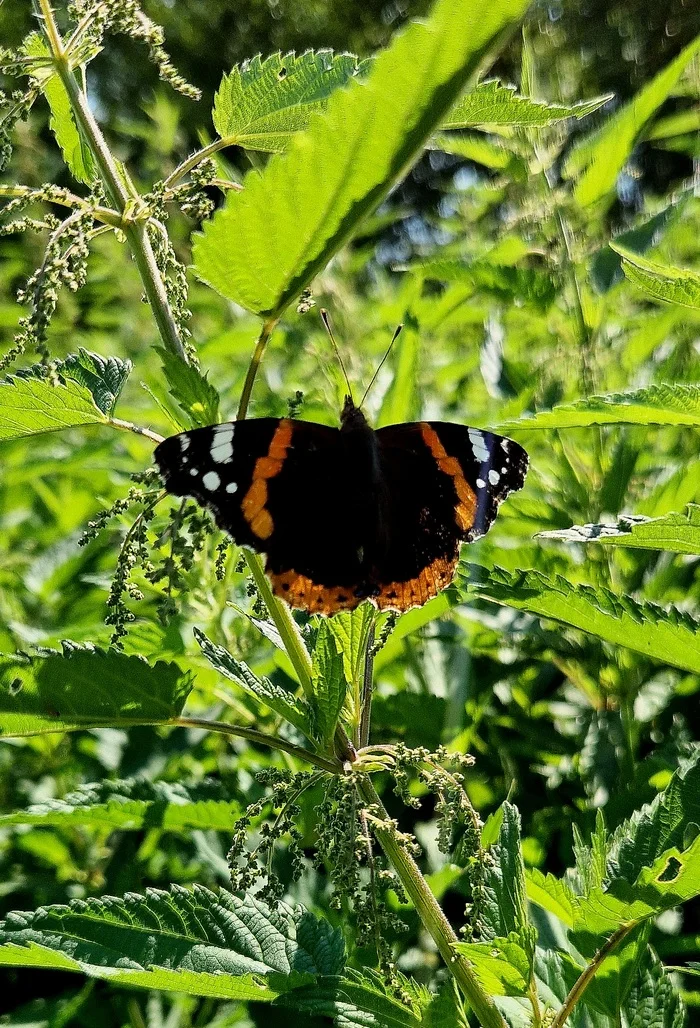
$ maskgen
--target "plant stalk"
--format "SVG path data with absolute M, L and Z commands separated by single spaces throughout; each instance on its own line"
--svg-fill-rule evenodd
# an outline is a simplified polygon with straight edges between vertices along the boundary
M 373 830 L 387 857 L 394 868 L 403 886 L 414 905 L 422 923 L 433 939 L 448 969 L 455 979 L 483 1028 L 507 1028 L 506 1023 L 490 996 L 486 993 L 477 978 L 468 959 L 455 951 L 454 947 L 459 941 L 415 861 L 393 834 L 375 823 Z M 362 775 L 359 779 L 359 788 L 365 801 L 378 809 L 380 818 L 389 817 L 368 776 Z
M 588 986 L 595 976 L 604 960 L 632 930 L 636 927 L 638 922 L 634 922 L 622 926 L 615 931 L 598 951 L 574 984 L 551 1024 L 550 1028 L 562 1028 Z
M 86 94 L 80 89 L 66 56 L 66 51 L 55 21 L 49 0 L 39 0 L 44 23 L 44 30 L 52 52 L 54 67 L 69 97 L 73 112 L 80 129 L 89 144 L 111 201 L 123 220 L 121 227 L 128 241 L 142 280 L 147 299 L 152 310 L 161 338 L 166 349 L 187 364 L 187 355 L 167 297 L 165 287 L 148 235 L 146 208 L 138 194 L 121 174 L 89 106 Z M 136 211 L 141 215 L 138 219 L 134 216 Z
M 250 742 L 289 753 L 312 765 L 330 773 L 337 774 L 341 769 L 338 762 L 291 743 L 277 736 L 270 736 L 254 729 L 206 719 L 193 717 L 180 717 L 168 722 L 175 726 L 201 728 L 205 730 L 242 738 Z

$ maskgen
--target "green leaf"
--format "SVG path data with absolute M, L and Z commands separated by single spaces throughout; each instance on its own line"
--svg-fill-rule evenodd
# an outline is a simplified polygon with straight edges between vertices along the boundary
M 480 125 L 523 126 L 542 126 L 573 117 L 580 119 L 597 110 L 610 100 L 614 93 L 569 105 L 543 102 L 519 95 L 515 86 L 502 84 L 497 80 L 488 80 L 478 84 L 475 88 L 465 93 L 453 107 L 440 127 L 450 129 L 463 128 Z
M 107 416 L 112 415 L 116 403 L 133 366 L 131 361 L 114 357 L 104 358 L 79 347 L 77 354 L 72 354 L 58 363 L 57 369 L 63 377 L 75 380 L 89 390 L 97 407 Z
M 19 377 L 9 377 L 0 383 L 0 441 L 87 425 L 107 423 L 107 418 L 95 405 L 92 395 L 86 387 L 72 380 L 53 384 L 45 378 Z
M 391 383 L 383 399 L 378 421 L 378 425 L 389 425 L 414 420 L 419 414 L 418 384 L 418 373 L 421 342 L 419 333 L 413 328 L 405 326 L 395 345 L 395 368 Z
M 348 968 L 342 978 L 324 978 L 313 985 L 284 994 L 275 1004 L 295 1011 L 307 1018 L 329 1018 L 339 1028 L 459 1028 L 460 1024 L 454 1002 L 441 1003 L 425 989 L 401 975 L 397 975 L 397 986 L 405 996 L 411 1000 L 410 1006 L 398 1000 L 378 974 L 366 969 L 361 972 Z M 452 990 L 443 987 L 442 992 L 452 996 Z M 450 1022 L 444 1019 L 445 1015 L 452 1016 Z M 301 1023 L 301 1019 L 295 1019 L 294 1024 Z
M 238 898 L 221 889 L 216 893 L 195 884 L 193 891 L 174 885 L 169 892 L 152 889 L 141 895 L 72 901 L 68 906 L 47 906 L 34 911 L 12 911 L 0 925 L 0 965 L 75 971 L 116 984 L 217 998 L 271 1001 L 284 991 L 310 983 L 317 975 L 338 973 L 344 965 L 344 950 L 341 933 L 298 906 L 280 905 L 274 910 L 253 897 Z
M 343 666 L 345 678 L 348 683 L 357 683 L 364 671 L 364 661 L 368 632 L 374 620 L 376 611 L 370 602 L 364 602 L 351 612 L 343 611 L 336 614 L 328 620 L 328 626 L 335 639 L 343 658 Z
M 673 607 L 665 609 L 657 605 L 614 594 L 607 589 L 572 583 L 560 576 L 548 576 L 534 570 L 518 570 L 510 572 L 496 567 L 487 572 L 481 567 L 475 568 L 474 582 L 469 583 L 470 565 L 461 564 L 462 585 L 469 591 L 499 604 L 527 611 L 540 617 L 559 622 L 643 654 L 648 658 L 698 673 L 700 669 L 700 624 L 688 614 Z
M 252 696 L 283 717 L 308 737 L 313 737 L 311 725 L 311 713 L 306 703 L 287 690 L 273 683 L 267 678 L 258 678 L 244 662 L 236 660 L 226 649 L 211 642 L 199 629 L 195 628 L 194 635 L 201 648 L 203 653 L 219 674 L 236 684 Z
M 640 90 L 633 99 L 622 107 L 604 123 L 602 127 L 588 136 L 572 149 L 563 166 L 563 173 L 566 178 L 578 178 L 574 191 L 575 198 L 581 206 L 587 206 L 597 201 L 613 189 L 618 174 L 622 169 L 645 126 L 649 120 L 674 89 L 683 71 L 700 49 L 700 37 L 697 37 L 665 68 L 649 83 Z
M 493 170 L 504 171 L 515 166 L 516 158 L 510 150 L 499 142 L 495 142 L 484 135 L 440 132 L 434 135 L 428 145 L 428 149 L 436 149 L 459 156 Z
M 506 431 L 576 428 L 607 424 L 677 425 L 700 426 L 700 386 L 662 383 L 631 392 L 607 394 L 556 406 L 551 410 L 525 416 L 517 420 L 502 423 L 499 430 Z
M 628 1028 L 685 1028 L 685 1014 L 682 1000 L 665 969 L 651 949 L 647 947 L 646 958 L 637 970 L 625 1003 L 625 1023 Z
M 664 231 L 680 212 L 685 209 L 686 200 L 691 197 L 687 190 L 680 198 L 670 203 L 659 212 L 635 227 L 617 235 L 614 239 L 610 240 L 593 254 L 590 265 L 591 277 L 596 289 L 601 293 L 606 292 L 623 279 L 622 260 L 618 250 L 620 246 L 637 254 L 642 253 L 658 243 Z
M 575 898 L 569 884 L 564 880 L 558 879 L 550 873 L 545 874 L 537 868 L 528 868 L 525 872 L 527 896 L 529 900 L 551 913 L 566 925 L 570 927 L 573 923 Z
M 63 642 L 63 652 L 45 650 L 34 656 L 19 655 L 0 655 L 0 732 L 6 736 L 23 736 L 109 726 L 123 726 L 164 722 L 179 716 L 193 683 L 191 672 L 183 672 L 176 663 L 159 661 L 151 667 L 142 657 Z
M 428 21 L 412 23 L 395 36 L 390 47 L 377 57 L 366 81 L 351 80 L 329 98 L 324 116 L 313 119 L 307 131 L 294 136 L 286 152 L 272 156 L 263 173 L 248 173 L 243 192 L 230 192 L 223 208 L 214 215 L 194 242 L 194 263 L 198 275 L 219 292 L 253 312 L 268 317 L 277 317 L 350 238 L 364 217 L 374 210 L 420 155 L 427 139 L 505 31 L 513 26 L 527 6 L 526 0 L 477 0 L 467 5 L 455 0 L 438 0 Z
M 294 133 L 306 128 L 313 114 L 323 111 L 332 92 L 363 71 L 366 63 L 347 53 L 336 54 L 331 50 L 308 51 L 298 56 L 293 52 L 282 55 L 278 52 L 264 59 L 258 56 L 234 68 L 230 74 L 224 76 L 215 98 L 212 116 L 217 133 L 228 142 L 253 150 L 276 152 L 286 149 Z
M 316 701 L 317 719 L 322 740 L 327 744 L 332 740 L 340 713 L 345 699 L 347 683 L 344 671 L 345 658 L 337 643 L 335 634 L 331 629 L 328 621 L 324 619 L 320 624 L 314 648 L 312 662 L 312 683 Z
M 625 248 L 617 242 L 611 242 L 610 246 L 622 257 L 622 268 L 626 277 L 635 285 L 655 299 L 700 311 L 700 274 L 689 269 L 673 267 L 652 261 Z
M 90 185 L 96 178 L 95 162 L 89 147 L 82 137 L 74 118 L 72 108 L 68 94 L 58 75 L 46 68 L 36 70 L 33 76 L 39 83 L 49 105 L 51 113 L 50 126 L 70 171 L 77 180 Z M 24 42 L 24 49 L 28 57 L 50 58 L 50 53 L 48 46 L 38 33 L 31 33 Z
M 479 289 L 507 300 L 518 299 L 545 310 L 550 306 L 556 295 L 556 286 L 551 276 L 534 269 L 509 267 L 486 261 L 469 261 L 457 258 L 442 258 L 438 257 L 411 262 L 410 269 L 421 273 L 425 278 L 469 284 Z
M 186 363 L 177 356 L 162 348 L 156 348 L 162 359 L 164 372 L 171 394 L 181 409 L 188 417 L 188 423 L 185 427 L 204 427 L 219 422 L 219 393 L 194 364 Z
M 490 995 L 509 996 L 522 996 L 527 994 L 530 983 L 531 971 L 530 961 L 519 940 L 519 936 L 514 935 L 509 938 L 492 938 L 489 942 L 469 943 L 461 942 L 455 945 L 455 950 L 468 958 L 478 979 L 483 987 Z
M 524 866 L 520 844 L 520 817 L 516 808 L 506 800 L 503 804 L 503 817 L 497 843 L 488 851 L 494 860 L 484 867 L 485 900 L 482 911 L 486 927 L 483 934 L 490 944 L 493 938 L 510 943 L 515 942 L 524 953 L 530 967 L 533 960 L 536 932 L 528 917 Z
M 684 513 L 671 513 L 659 518 L 649 518 L 642 516 L 621 516 L 615 525 L 603 524 L 589 524 L 568 529 L 538 533 L 538 538 L 554 539 L 569 543 L 595 543 L 700 555 L 700 505 L 689 503 Z
M 173 832 L 189 832 L 193 829 L 230 832 L 234 822 L 240 814 L 240 804 L 226 799 L 219 783 L 207 782 L 187 788 L 179 783 L 153 782 L 140 778 L 121 780 L 108 780 L 84 785 L 61 800 L 52 800 L 9 814 L 0 815 L 0 826 L 21 825 L 35 825 L 61 827 L 81 825 L 85 827 L 134 832 L 144 827 Z

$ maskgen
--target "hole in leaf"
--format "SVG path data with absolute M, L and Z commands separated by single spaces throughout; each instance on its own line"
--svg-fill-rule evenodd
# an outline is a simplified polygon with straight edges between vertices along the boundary
M 658 875 L 656 880 L 659 882 L 671 882 L 675 880 L 682 869 L 682 864 L 677 858 L 672 856 L 668 860 L 662 873 Z
M 278 73 L 278 80 L 282 80 L 287 77 L 286 76 L 287 74 L 287 70 L 285 66 L 281 67 Z
M 12 696 L 16 695 L 22 690 L 23 686 L 23 682 L 21 678 L 14 678 L 9 685 L 9 691 Z

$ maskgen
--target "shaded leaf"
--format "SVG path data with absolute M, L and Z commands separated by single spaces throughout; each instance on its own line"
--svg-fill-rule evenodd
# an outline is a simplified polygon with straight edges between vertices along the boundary
M 614 93 L 569 105 L 543 102 L 519 95 L 515 86 L 502 84 L 499 80 L 487 80 L 465 93 L 453 107 L 442 123 L 443 128 L 463 128 L 479 125 L 543 126 L 572 117 L 580 119 L 600 108 L 611 99 Z
M 609 245 L 622 257 L 622 268 L 626 277 L 635 285 L 655 299 L 700 310 L 700 274 L 689 269 L 673 267 L 655 262 L 629 250 L 615 241 Z
M 682 1001 L 669 976 L 656 955 L 649 947 L 646 952 L 646 958 L 637 971 L 625 1003 L 625 1020 L 628 1028 L 683 1028 L 685 1021 L 685 1014 Z
M 324 619 L 320 624 L 313 652 L 311 677 L 316 704 L 318 726 L 323 741 L 328 744 L 332 739 L 345 698 L 347 687 L 347 683 L 344 671 L 344 657 L 338 646 L 335 635 L 331 629 L 328 621 Z
M 558 405 L 551 410 L 543 411 L 501 424 L 500 431 L 534 430 L 585 427 L 606 424 L 679 425 L 700 426 L 700 386 L 664 383 L 625 393 L 615 393 L 582 399 L 569 404 Z
M 106 423 L 107 419 L 101 410 L 97 407 L 89 390 L 77 382 L 70 380 L 53 384 L 46 379 L 19 377 L 9 377 L 0 383 L 0 441 L 87 425 Z
M 169 892 L 152 889 L 142 895 L 130 894 L 121 899 L 112 897 L 73 901 L 67 906 L 47 906 L 34 912 L 14 911 L 0 925 L 0 966 L 36 967 L 75 971 L 120 985 L 180 992 L 192 995 L 270 1001 L 282 992 L 308 983 L 321 974 L 338 974 L 344 963 L 344 948 L 341 933 L 303 909 L 281 903 L 275 910 L 250 896 L 241 899 L 221 889 L 216 893 L 195 884 L 193 891 L 174 885 Z
M 183 672 L 176 663 L 159 661 L 152 667 L 142 658 L 113 650 L 104 651 L 94 647 L 63 643 L 63 652 L 43 651 L 37 656 L 0 655 L 0 732 L 6 736 L 22 736 L 108 726 L 123 726 L 164 722 L 179 716 L 193 684 L 192 672 Z
M 79 347 L 77 354 L 72 354 L 58 363 L 57 369 L 63 377 L 72 379 L 78 382 L 89 390 L 97 406 L 105 415 L 110 416 L 133 366 L 131 361 L 114 357 L 104 358 Z
M 346 611 L 339 612 L 328 620 L 329 629 L 335 638 L 343 658 L 343 665 L 345 677 L 348 683 L 354 683 L 358 681 L 363 672 L 365 651 L 369 630 L 375 618 L 375 608 L 368 602 L 360 604 L 355 610 L 350 612 Z
M 248 173 L 243 192 L 229 193 L 224 207 L 214 215 L 194 242 L 194 263 L 199 276 L 224 295 L 266 318 L 279 315 L 351 236 L 363 218 L 377 206 L 418 157 L 430 135 L 479 66 L 499 36 L 517 20 L 527 6 L 524 0 L 476 1 L 466 6 L 455 0 L 438 0 L 427 22 L 413 23 L 396 34 L 389 48 L 376 57 L 368 78 L 361 83 L 353 79 L 330 97 L 324 117 L 314 119 L 306 132 L 294 136 L 285 154 L 273 155 L 263 173 Z
M 658 243 L 669 223 L 685 206 L 684 202 L 688 197 L 688 193 L 684 193 L 681 200 L 672 203 L 634 228 L 619 234 L 595 252 L 591 260 L 591 277 L 598 292 L 606 292 L 624 278 L 619 247 L 632 251 L 636 254 L 644 252 Z
M 276 53 L 264 59 L 258 56 L 234 68 L 230 74 L 224 76 L 215 98 L 212 116 L 217 133 L 231 143 L 250 149 L 272 152 L 283 151 L 288 145 L 293 134 L 307 127 L 312 115 L 325 109 L 326 103 L 332 92 L 362 71 L 366 64 L 353 55 L 345 53 L 336 54 L 331 50 L 309 51 L 297 56 L 294 52 L 284 54 Z
M 395 355 L 395 365 L 391 383 L 383 399 L 377 425 L 389 425 L 414 420 L 419 411 L 418 384 L 418 371 L 421 342 L 419 333 L 412 327 L 406 326 L 394 345 Z
M 182 427 L 204 427 L 219 422 L 219 393 L 209 381 L 206 375 L 201 373 L 193 364 L 187 363 L 163 348 L 156 348 L 162 359 L 164 372 L 168 383 L 170 392 L 183 412 L 188 415 L 188 424 Z
M 700 672 L 700 623 L 684 612 L 674 607 L 665 609 L 654 604 L 614 594 L 607 589 L 572 583 L 560 576 L 548 576 L 534 570 L 507 571 L 495 567 L 487 573 L 480 567 L 475 569 L 475 580 L 470 583 L 462 576 L 463 588 L 500 604 L 526 611 L 589 633 L 607 641 L 639 652 L 650 658 L 691 671 Z M 470 565 L 461 564 L 461 576 L 470 575 Z
M 684 513 L 671 513 L 660 518 L 649 518 L 642 516 L 621 516 L 615 525 L 601 524 L 589 524 L 568 529 L 539 533 L 538 538 L 553 539 L 569 543 L 597 543 L 691 554 L 700 554 L 700 505 L 689 504 Z
M 437 257 L 413 262 L 409 269 L 418 271 L 429 279 L 470 284 L 481 290 L 509 300 L 516 298 L 546 310 L 554 300 L 556 293 L 555 283 L 550 275 L 534 269 L 510 267 L 487 261 L 469 261 L 462 259 Z
M 533 958 L 536 932 L 528 917 L 524 864 L 520 844 L 520 817 L 516 808 L 507 801 L 503 803 L 503 815 L 497 843 L 488 851 L 494 860 L 484 867 L 485 900 L 482 913 L 486 928 L 485 935 L 489 943 L 494 939 L 517 944 L 524 954 L 530 967 Z

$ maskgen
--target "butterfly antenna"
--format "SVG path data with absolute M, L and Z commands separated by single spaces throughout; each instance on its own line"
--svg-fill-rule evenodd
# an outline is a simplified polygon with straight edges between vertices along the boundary
M 371 380 L 364 393 L 359 407 L 362 407 L 366 398 L 380 371 L 387 359 L 393 347 L 403 328 L 403 324 L 399 324 L 395 330 L 390 343 L 386 351 L 374 373 Z
M 339 363 L 345 380 L 349 395 L 354 407 L 354 402 L 352 390 L 346 369 L 344 364 L 335 338 L 332 329 L 327 309 L 321 308 L 319 312 Z

